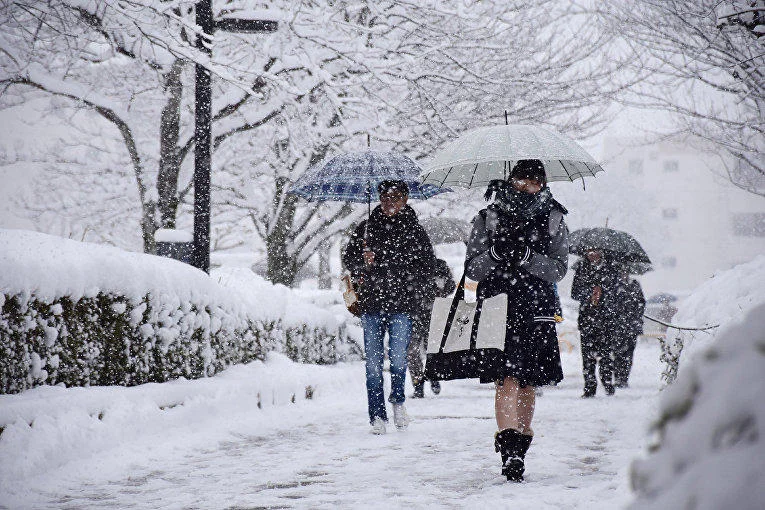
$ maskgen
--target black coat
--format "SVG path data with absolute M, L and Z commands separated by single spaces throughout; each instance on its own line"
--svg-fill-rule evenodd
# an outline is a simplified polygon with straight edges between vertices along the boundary
M 606 259 L 598 267 L 585 259 L 581 259 L 572 266 L 575 272 L 571 290 L 572 298 L 580 302 L 579 316 L 578 323 L 580 331 L 583 335 L 595 335 L 604 330 L 614 330 L 617 326 L 620 312 L 618 291 L 619 274 L 616 266 Z M 601 286 L 602 294 L 597 304 L 592 304 L 590 300 L 595 286 Z
M 397 214 L 391 217 L 384 215 L 379 205 L 372 212 L 368 221 L 361 222 L 355 230 L 342 256 L 343 263 L 353 276 L 360 301 L 361 313 L 372 312 L 401 313 L 415 314 L 419 312 L 429 297 L 435 266 L 435 257 L 432 245 L 424 229 L 419 223 L 415 211 L 407 205 Z M 363 256 L 366 229 L 366 246 L 375 253 L 374 264 L 370 266 L 365 265 Z
M 415 320 L 429 324 L 434 303 L 436 297 L 448 297 L 456 290 L 456 283 L 447 262 L 442 259 L 435 259 L 434 271 L 432 277 L 426 283 L 423 290 L 419 311 L 414 312 Z
M 617 308 L 618 314 L 617 321 L 620 335 L 626 338 L 633 339 L 638 335 L 643 334 L 643 316 L 645 308 L 645 298 L 640 284 L 637 280 L 632 279 L 625 281 L 620 281 L 617 290 Z
M 555 284 L 533 275 L 527 268 L 501 261 L 478 285 L 477 292 L 479 321 L 484 299 L 505 293 L 508 297 L 505 349 L 499 363 L 487 360 L 479 378 L 482 383 L 501 380 L 509 376 L 514 377 L 522 387 L 557 384 L 563 377 L 554 316 L 557 310 Z M 553 208 L 563 213 L 564 208 L 555 202 L 519 225 L 516 232 L 533 253 L 549 257 L 551 244 L 550 219 Z M 494 232 L 480 232 L 475 227 L 471 236 L 493 238 Z M 484 210 L 478 214 L 485 220 L 487 214 Z

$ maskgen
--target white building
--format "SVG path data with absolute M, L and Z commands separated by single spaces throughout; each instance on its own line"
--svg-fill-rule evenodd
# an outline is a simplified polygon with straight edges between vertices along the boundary
M 765 198 L 736 188 L 726 177 L 724 161 L 718 156 L 702 151 L 683 141 L 674 141 L 639 147 L 632 140 L 605 137 L 603 147 L 607 173 L 622 176 L 633 187 L 651 197 L 652 207 L 657 209 L 643 215 L 647 219 L 639 239 L 654 262 L 654 270 L 640 278 L 647 296 L 658 292 L 680 292 L 692 290 L 716 271 L 726 269 L 765 253 Z

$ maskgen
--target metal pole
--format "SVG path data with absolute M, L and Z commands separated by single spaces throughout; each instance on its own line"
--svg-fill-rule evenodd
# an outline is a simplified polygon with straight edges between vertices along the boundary
M 211 122 L 212 112 L 211 89 L 211 78 L 210 71 L 200 64 L 196 64 L 195 69 L 195 154 L 194 189 L 194 266 L 209 273 L 210 253 L 210 181 L 211 159 Z M 212 0 L 199 0 L 196 4 L 196 23 L 206 35 L 211 36 L 214 30 L 212 7 Z M 198 34 L 196 42 L 197 48 L 208 56 L 212 57 L 212 43 Z

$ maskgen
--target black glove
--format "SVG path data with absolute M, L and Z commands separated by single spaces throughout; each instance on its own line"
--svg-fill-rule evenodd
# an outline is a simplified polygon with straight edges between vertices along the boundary
M 531 255 L 531 250 L 524 243 L 504 238 L 498 237 L 490 248 L 489 252 L 492 259 L 498 262 L 506 261 L 513 265 L 517 265 L 529 259 Z

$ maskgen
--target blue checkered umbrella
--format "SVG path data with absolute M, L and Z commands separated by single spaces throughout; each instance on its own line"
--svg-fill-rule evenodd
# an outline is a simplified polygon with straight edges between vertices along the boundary
M 384 180 L 401 180 L 407 183 L 409 190 L 409 199 L 426 199 L 437 194 L 451 190 L 432 185 L 421 185 L 419 175 L 422 170 L 413 160 L 402 154 L 390 151 L 368 151 L 346 153 L 334 157 L 322 165 L 311 168 L 298 178 L 289 191 L 309 201 L 344 201 L 370 204 L 379 200 L 377 185 Z

